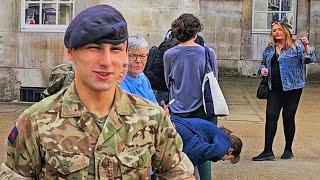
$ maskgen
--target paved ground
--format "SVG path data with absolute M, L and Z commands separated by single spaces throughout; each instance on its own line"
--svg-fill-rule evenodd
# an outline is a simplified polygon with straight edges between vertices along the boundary
M 296 124 L 297 128 L 293 148 L 295 157 L 291 160 L 282 160 L 279 158 L 282 153 L 284 146 L 284 142 L 282 120 L 279 120 L 278 131 L 274 143 L 274 152 L 276 156 L 276 161 L 270 162 L 252 162 L 251 157 L 260 153 L 263 147 L 264 131 L 264 124 L 265 120 L 264 115 L 266 101 L 255 99 L 255 92 L 259 80 L 255 78 L 220 78 L 220 83 L 229 105 L 230 112 L 230 116 L 219 119 L 219 124 L 223 125 L 234 131 L 235 134 L 242 138 L 244 145 L 240 163 L 234 165 L 227 162 L 223 162 L 213 163 L 213 171 L 214 179 L 237 179 L 241 180 L 262 179 L 283 179 L 285 180 L 316 179 L 320 180 L 320 108 L 320 82 L 309 82 L 303 92 L 296 118 Z M 0 103 L 0 121 L 1 125 L 0 134 L 0 163 L 4 161 L 5 155 L 6 138 L 17 116 L 29 105 L 25 104 Z
M 284 144 L 284 136 L 283 132 L 282 119 L 280 118 L 278 125 L 278 130 L 274 142 L 274 152 L 276 157 L 276 161 L 270 162 L 255 162 L 251 161 L 252 156 L 258 155 L 263 149 L 264 138 L 265 110 L 266 100 L 259 100 L 255 98 L 256 89 L 259 79 L 240 78 L 242 79 L 222 79 L 220 83 L 230 108 L 230 115 L 225 119 L 220 119 L 219 123 L 233 130 L 235 134 L 242 138 L 244 145 L 241 160 L 238 164 L 231 164 L 224 162 L 213 163 L 213 169 L 214 179 L 239 179 L 243 180 L 260 179 L 282 179 L 289 180 L 316 179 L 320 180 L 320 121 L 320 82 L 308 82 L 303 92 L 296 117 L 296 134 L 293 146 L 293 150 L 295 157 L 291 160 L 281 160 L 280 157 L 283 152 Z

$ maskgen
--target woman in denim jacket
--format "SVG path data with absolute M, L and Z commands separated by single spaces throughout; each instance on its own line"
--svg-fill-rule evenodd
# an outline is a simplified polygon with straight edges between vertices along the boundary
M 260 76 L 268 76 L 269 96 L 268 94 L 266 113 L 265 140 L 264 151 L 257 156 L 252 158 L 253 161 L 257 161 L 274 160 L 275 158 L 272 149 L 273 142 L 277 128 L 277 122 L 282 108 L 283 124 L 286 144 L 281 159 L 291 159 L 293 156 L 292 147 L 295 131 L 295 116 L 304 84 L 305 84 L 305 76 L 303 64 L 311 63 L 316 61 L 315 50 L 309 46 L 309 40 L 306 36 L 300 39 L 300 41 L 293 39 L 288 25 L 280 22 L 276 22 L 271 25 L 271 32 L 269 36 L 269 46 L 264 50 L 260 67 L 258 72 Z

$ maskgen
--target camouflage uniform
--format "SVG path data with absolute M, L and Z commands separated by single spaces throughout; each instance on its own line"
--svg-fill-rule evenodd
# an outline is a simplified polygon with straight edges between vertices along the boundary
M 47 90 L 46 88 L 42 94 L 41 93 L 42 98 L 45 98 L 52 95 L 56 93 L 62 89 L 67 87 L 71 84 L 74 79 L 74 73 L 73 68 L 71 64 L 63 64 L 56 66 L 52 71 L 49 78 L 49 84 Z
M 92 118 L 92 114 L 83 106 L 78 97 L 73 82 L 70 87 L 53 95 L 30 107 L 19 118 L 16 125 L 18 133 L 13 142 L 8 141 L 8 148 L 7 159 L 2 169 L 2 178 L 13 179 L 19 175 L 39 179 L 150 179 L 150 166 L 154 167 L 159 179 L 183 179 L 193 175 L 193 166 L 188 158 L 182 151 L 182 141 L 170 121 L 161 108 L 133 95 L 127 94 L 117 87 L 113 104 L 103 128 L 101 132 Z

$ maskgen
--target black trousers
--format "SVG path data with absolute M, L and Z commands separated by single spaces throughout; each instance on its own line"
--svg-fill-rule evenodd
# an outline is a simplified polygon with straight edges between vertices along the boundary
M 272 151 L 272 146 L 273 142 L 277 129 L 277 124 L 279 117 L 281 109 L 282 109 L 282 113 L 284 132 L 286 145 L 285 146 L 285 150 L 292 150 L 292 143 L 294 138 L 295 130 L 295 116 L 303 88 L 294 90 L 286 91 L 282 91 L 284 90 L 278 88 L 269 92 L 269 96 L 267 100 L 266 118 L 265 135 L 265 147 L 264 152 L 268 152 Z

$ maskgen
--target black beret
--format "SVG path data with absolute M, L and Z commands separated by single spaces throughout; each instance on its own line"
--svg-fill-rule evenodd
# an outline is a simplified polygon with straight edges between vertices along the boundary
M 65 35 L 64 39 L 64 43 L 67 48 L 75 48 L 83 46 L 90 43 L 103 43 L 118 44 L 123 42 L 128 39 L 128 34 L 127 23 L 122 14 L 117 10 L 111 6 L 103 4 L 99 4 L 101 5 L 96 5 L 83 10 L 72 20 L 67 29 Z

